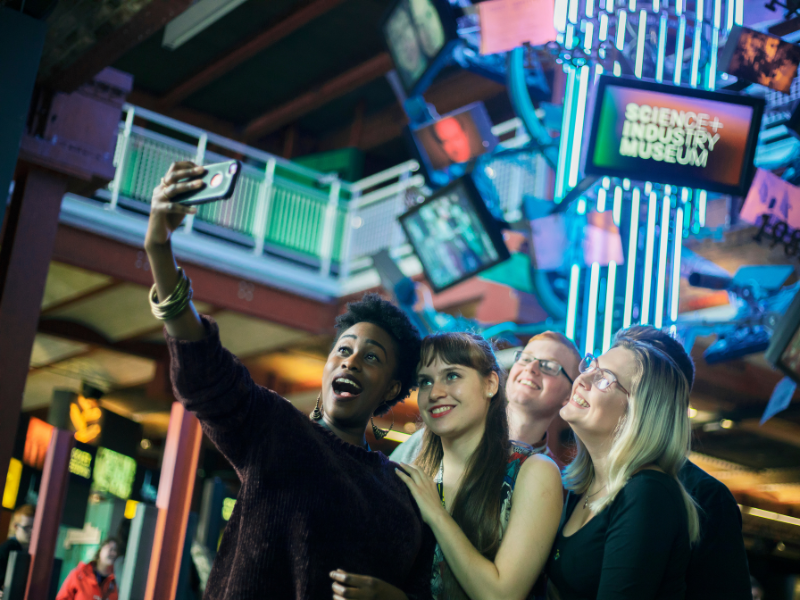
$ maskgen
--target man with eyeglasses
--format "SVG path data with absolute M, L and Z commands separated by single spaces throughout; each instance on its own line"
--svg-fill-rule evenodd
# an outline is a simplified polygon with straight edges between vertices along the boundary
M 9 531 L 9 538 L 2 544 L 0 544 L 0 599 L 2 599 L 8 561 L 11 552 L 16 551 L 27 551 L 30 542 L 35 512 L 35 507 L 31 505 L 23 505 L 14 512 L 11 521 Z
M 510 438 L 529 444 L 537 451 L 547 454 L 563 469 L 564 464 L 551 452 L 547 444 L 547 431 L 552 422 L 571 395 L 572 384 L 577 374 L 581 357 L 575 344 L 561 333 L 547 331 L 531 338 L 523 350 L 516 352 L 514 363 L 509 372 L 505 388 L 508 401 L 508 415 Z M 420 429 L 390 454 L 390 459 L 396 462 L 412 463 L 421 449 L 424 429 Z

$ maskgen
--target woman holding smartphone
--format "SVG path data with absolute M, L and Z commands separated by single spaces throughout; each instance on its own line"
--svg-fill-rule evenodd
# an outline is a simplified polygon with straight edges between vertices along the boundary
M 509 441 L 504 375 L 488 342 L 479 336 L 467 333 L 446 333 L 426 337 L 423 341 L 418 377 L 418 403 L 426 429 L 422 450 L 414 466 L 403 465 L 398 475 L 409 488 L 436 537 L 438 544 L 430 572 L 433 597 L 439 600 L 484 600 L 542 598 L 545 592 L 540 576 L 556 533 L 563 498 L 559 472 L 554 462 L 544 455 L 532 455 L 532 448 Z M 402 596 L 365 596 L 358 593 L 369 586 L 369 579 L 339 571 L 333 589 L 335 598 L 385 598 Z
M 164 321 L 171 360 L 171 374 L 176 398 L 198 417 L 207 436 L 234 466 L 242 485 L 206 587 L 205 599 L 319 598 L 330 597 L 330 572 L 341 566 L 369 574 L 412 597 L 427 597 L 434 541 L 405 485 L 395 476 L 395 466 L 382 453 L 370 451 L 364 436 L 373 416 L 381 415 L 410 394 L 420 345 L 418 333 L 402 311 L 375 295 L 367 295 L 336 320 L 337 336 L 324 368 L 322 391 L 310 419 L 277 394 L 254 383 L 244 366 L 221 345 L 217 326 L 211 318 L 199 316 L 191 302 L 191 283 L 176 263 L 170 245 L 171 234 L 194 209 L 172 201 L 175 196 L 200 189 L 204 169 L 190 162 L 174 163 L 154 192 L 145 246 L 156 283 L 150 295 L 154 314 Z
M 588 354 L 579 367 L 581 374 L 574 382 L 572 399 L 561 410 L 561 417 L 570 424 L 577 438 L 577 456 L 564 472 L 564 483 L 569 492 L 558 533 L 546 568 L 555 597 L 564 600 L 683 600 L 686 589 L 685 579 L 692 543 L 699 538 L 698 514 L 693 499 L 687 494 L 677 476 L 689 450 L 688 381 L 671 358 L 647 343 L 622 339 L 599 359 Z

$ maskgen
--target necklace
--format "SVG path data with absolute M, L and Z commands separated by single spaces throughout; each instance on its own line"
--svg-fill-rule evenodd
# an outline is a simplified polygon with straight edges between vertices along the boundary
M 594 493 L 590 495 L 586 496 L 583 504 L 583 508 L 586 509 L 588 505 L 589 500 L 593 497 L 595 496 L 607 486 L 604 485 L 598 490 Z

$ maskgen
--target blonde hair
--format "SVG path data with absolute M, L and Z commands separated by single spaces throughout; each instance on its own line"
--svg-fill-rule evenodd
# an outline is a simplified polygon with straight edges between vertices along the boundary
M 678 479 L 677 474 L 684 463 L 690 448 L 691 429 L 688 414 L 689 388 L 687 379 L 673 360 L 662 351 L 644 342 L 621 338 L 613 347 L 626 349 L 634 355 L 636 368 L 626 412 L 618 425 L 608 458 L 609 469 L 606 496 L 588 504 L 593 512 L 598 513 L 610 505 L 634 473 L 649 465 L 656 465 L 677 482 L 682 493 L 687 515 L 690 541 L 694 543 L 699 537 L 699 518 L 696 504 Z M 575 459 L 564 471 L 563 480 L 566 488 L 579 494 L 587 491 L 594 477 L 594 468 L 590 455 L 577 437 L 577 451 Z

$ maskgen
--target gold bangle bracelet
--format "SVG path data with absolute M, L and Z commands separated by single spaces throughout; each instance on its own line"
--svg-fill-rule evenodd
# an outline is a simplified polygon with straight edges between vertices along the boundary
M 165 321 L 173 320 L 183 313 L 188 306 L 193 296 L 193 291 L 191 287 L 191 281 L 186 275 L 182 268 L 178 267 L 178 271 L 180 279 L 172 293 L 163 301 L 159 301 L 157 294 L 157 289 L 155 283 L 151 288 L 149 298 L 152 312 L 155 317 L 160 320 Z

